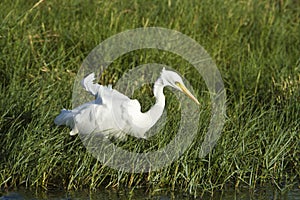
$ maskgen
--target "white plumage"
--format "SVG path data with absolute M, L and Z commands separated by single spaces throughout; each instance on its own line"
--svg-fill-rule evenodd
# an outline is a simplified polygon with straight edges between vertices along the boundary
M 157 102 L 146 112 L 141 112 L 141 107 L 139 102 L 135 99 L 131 99 L 123 94 L 114 89 L 110 86 L 103 86 L 92 82 L 96 79 L 94 73 L 89 75 L 81 81 L 83 88 L 96 98 L 95 100 L 79 106 L 72 110 L 63 109 L 59 115 L 54 120 L 55 124 L 68 126 L 72 129 L 69 135 L 74 135 L 78 133 L 85 134 L 89 134 L 93 133 L 102 135 L 106 137 L 112 136 L 123 139 L 129 134 L 135 137 L 147 139 L 145 134 L 158 120 L 161 116 L 163 112 L 165 104 L 165 97 L 163 93 L 163 88 L 166 86 L 171 86 L 183 92 L 198 104 L 199 104 L 198 100 L 193 96 L 185 86 L 180 76 L 175 72 L 163 69 L 161 72 L 160 76 L 156 81 L 154 85 L 153 92 Z

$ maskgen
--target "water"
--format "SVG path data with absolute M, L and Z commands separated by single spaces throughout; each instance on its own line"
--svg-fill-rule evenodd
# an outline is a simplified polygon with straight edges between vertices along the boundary
M 185 193 L 164 191 L 160 192 L 148 192 L 143 189 L 136 189 L 132 192 L 131 190 L 118 190 L 101 188 L 99 191 L 95 191 L 91 192 L 87 190 L 76 191 L 72 191 L 66 192 L 62 190 L 34 191 L 31 191 L 27 189 L 21 188 L 15 191 L 7 192 L 0 192 L 0 200 L 35 200 L 44 199 L 67 200 L 95 199 L 100 200 L 123 200 L 127 199 L 138 200 L 183 200 L 194 199 L 194 197 Z M 300 189 L 295 187 L 295 188 L 285 192 L 281 192 L 273 188 L 268 187 L 266 188 L 262 188 L 252 191 L 247 190 L 243 191 L 231 190 L 215 192 L 213 196 L 209 194 L 204 195 L 202 198 L 198 197 L 195 199 L 211 199 L 234 200 L 292 200 L 300 200 Z

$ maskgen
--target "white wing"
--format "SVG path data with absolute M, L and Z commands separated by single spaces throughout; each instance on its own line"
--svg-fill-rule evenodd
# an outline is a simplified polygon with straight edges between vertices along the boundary
M 84 104 L 78 107 L 73 110 L 76 127 L 78 128 L 80 133 L 103 132 L 109 130 L 127 132 L 134 132 L 137 137 L 143 137 L 136 134 L 140 132 L 139 124 L 136 120 L 141 117 L 141 106 L 137 100 L 132 100 L 128 97 L 121 93 L 116 90 L 112 89 L 112 85 L 104 86 L 94 83 L 95 79 L 94 73 L 91 73 L 81 81 L 81 83 L 84 89 L 91 94 L 96 98 L 94 101 Z
M 63 110 L 59 116 L 57 117 L 55 121 L 57 125 L 66 124 L 72 128 L 71 135 L 75 134 L 79 132 L 83 134 L 98 133 L 106 136 L 112 132 L 116 133 L 116 137 L 123 137 L 125 132 L 133 135 L 138 138 L 146 138 L 145 133 L 153 124 L 150 113 L 142 113 L 140 104 L 137 100 L 133 100 L 116 90 L 112 89 L 112 85 L 104 86 L 94 83 L 95 77 L 94 73 L 91 73 L 81 81 L 82 87 L 96 98 L 94 101 L 89 102 L 77 107 L 72 110 L 68 111 Z
M 82 87 L 87 91 L 90 92 L 93 96 L 97 96 L 96 95 L 101 85 L 97 84 L 94 83 L 95 79 L 95 75 L 96 74 L 92 73 L 90 74 L 84 78 L 81 82 Z
M 105 86 L 103 86 L 97 83 L 94 83 L 95 79 L 95 75 L 96 74 L 92 73 L 87 76 L 81 81 L 81 84 L 84 89 L 91 94 L 96 97 L 95 103 L 100 104 L 104 104 L 102 105 L 109 104 L 107 103 L 113 99 L 126 101 L 124 100 L 130 100 L 128 97 L 121 93 L 116 90 L 112 89 L 112 87 L 111 85 Z

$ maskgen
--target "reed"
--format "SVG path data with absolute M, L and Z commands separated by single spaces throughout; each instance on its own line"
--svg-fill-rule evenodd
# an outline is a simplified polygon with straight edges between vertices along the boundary
M 0 184 L 1 188 L 14 187 L 22 185 L 30 187 L 63 187 L 69 189 L 89 188 L 96 189 L 101 186 L 114 187 L 149 187 L 154 191 L 166 188 L 179 189 L 198 195 L 227 187 L 247 186 L 251 188 L 270 183 L 282 190 L 296 184 L 300 177 L 300 137 L 299 133 L 300 105 L 300 59 L 299 55 L 300 39 L 300 1 L 277 1 L 259 0 L 237 1 L 230 0 L 176 1 L 80 1 L 76 0 L 64 1 L 9 1 L 5 0 L 0 3 L 0 52 L 0 77 L 1 81 L 0 94 Z M 197 154 L 201 140 L 195 140 L 189 149 L 173 164 L 158 171 L 139 174 L 124 173 L 104 166 L 88 153 L 78 137 L 69 137 L 67 128 L 56 127 L 52 121 L 63 107 L 71 109 L 72 86 L 77 72 L 83 60 L 93 48 L 106 38 L 125 30 L 151 26 L 157 26 L 177 30 L 193 38 L 207 50 L 217 65 L 225 82 L 227 97 L 227 117 L 225 126 L 217 145 L 209 155 L 200 159 Z M 184 71 L 187 64 L 167 52 L 164 56 L 155 50 L 148 50 L 132 53 L 116 61 L 104 81 L 114 84 L 123 72 L 140 64 L 155 61 L 178 67 L 178 71 Z M 190 76 L 191 82 L 196 88 L 202 104 L 209 105 L 205 84 Z M 143 92 L 148 95 L 135 94 L 141 100 L 144 107 L 149 107 L 153 101 L 150 89 L 146 87 Z M 210 112 L 204 109 L 201 113 L 200 126 L 202 130 L 206 129 Z M 133 139 L 128 142 L 129 147 L 139 148 L 144 146 Z M 167 110 L 171 113 L 178 103 L 172 101 L 169 93 L 170 105 Z M 167 129 L 169 133 L 176 129 L 176 123 L 171 121 Z M 156 141 L 165 141 L 165 134 L 160 134 Z

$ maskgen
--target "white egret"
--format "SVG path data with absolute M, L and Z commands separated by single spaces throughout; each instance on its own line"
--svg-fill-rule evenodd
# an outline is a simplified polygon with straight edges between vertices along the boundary
M 95 100 L 79 106 L 72 110 L 63 109 L 59 115 L 54 120 L 55 124 L 68 126 L 72 129 L 69 135 L 74 135 L 78 133 L 85 134 L 96 133 L 106 137 L 113 136 L 119 138 L 124 138 L 126 134 L 130 134 L 138 138 L 148 139 L 145 134 L 160 118 L 163 112 L 165 104 L 165 97 L 163 93 L 163 88 L 166 86 L 170 86 L 179 90 L 186 94 L 189 97 L 199 105 L 198 101 L 185 86 L 180 76 L 176 73 L 163 68 L 159 77 L 154 84 L 153 93 L 156 98 L 155 104 L 146 112 L 141 112 L 141 107 L 139 102 L 135 99 L 131 99 L 123 94 L 112 88 L 111 85 L 106 87 L 93 82 L 95 79 L 94 73 L 89 75 L 80 82 L 86 91 L 95 96 Z

